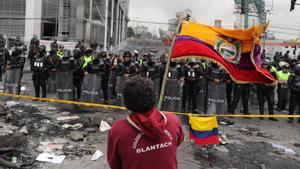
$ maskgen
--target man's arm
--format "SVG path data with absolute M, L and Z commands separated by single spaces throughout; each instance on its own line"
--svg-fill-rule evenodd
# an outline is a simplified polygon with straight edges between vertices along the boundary
M 112 130 L 110 130 L 108 136 L 107 154 L 107 160 L 109 165 L 111 169 L 121 169 L 121 159 L 118 153 L 117 144 L 113 138 L 112 134 Z

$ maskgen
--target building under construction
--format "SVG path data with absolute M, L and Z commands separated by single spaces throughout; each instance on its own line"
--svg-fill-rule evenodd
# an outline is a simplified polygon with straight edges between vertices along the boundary
M 129 0 L 0 0 L 0 34 L 5 34 L 8 36 L 14 36 L 19 35 L 25 39 L 25 42 L 29 42 L 33 35 L 34 34 L 38 35 L 41 39 L 46 40 L 58 39 L 60 41 L 71 41 L 84 40 L 86 43 L 95 45 L 108 50 L 113 49 L 118 49 L 124 46 L 126 42 L 127 25 L 129 20 L 128 16 Z

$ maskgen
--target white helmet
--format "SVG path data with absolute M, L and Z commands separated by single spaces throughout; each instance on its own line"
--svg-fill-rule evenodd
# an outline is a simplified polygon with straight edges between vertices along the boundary
M 136 50 L 133 50 L 134 55 L 135 54 L 139 54 L 140 53 Z

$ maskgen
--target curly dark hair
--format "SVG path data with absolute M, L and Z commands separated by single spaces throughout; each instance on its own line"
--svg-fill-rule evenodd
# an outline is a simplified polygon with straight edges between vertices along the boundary
M 129 78 L 125 83 L 125 85 L 123 91 L 124 102 L 127 108 L 132 111 L 135 112 L 141 113 L 146 112 L 152 109 L 156 104 L 156 96 L 153 83 L 151 79 L 138 76 L 136 76 Z

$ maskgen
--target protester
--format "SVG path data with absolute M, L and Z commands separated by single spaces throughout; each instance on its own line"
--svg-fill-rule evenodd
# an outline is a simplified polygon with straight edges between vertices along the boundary
M 125 120 L 119 120 L 114 124 L 109 132 L 108 138 L 107 159 L 111 169 L 177 169 L 177 159 L 176 155 L 177 147 L 184 141 L 184 134 L 179 121 L 175 115 L 162 113 L 155 108 L 156 98 L 152 80 L 136 76 L 131 78 L 126 81 L 123 92 L 124 100 L 126 107 L 132 112 Z

